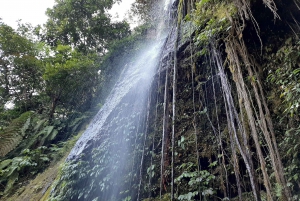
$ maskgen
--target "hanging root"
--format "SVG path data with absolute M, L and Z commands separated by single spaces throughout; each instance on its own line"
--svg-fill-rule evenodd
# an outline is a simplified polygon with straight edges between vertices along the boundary
M 231 94 L 231 89 L 228 82 L 226 75 L 225 75 L 220 56 L 215 49 L 214 45 L 212 45 L 212 53 L 215 61 L 218 68 L 221 81 L 222 85 L 223 94 L 225 105 L 228 124 L 228 129 L 230 136 L 232 152 L 235 156 L 235 146 L 237 147 L 241 155 L 246 167 L 250 180 L 252 190 L 255 201 L 261 201 L 255 174 L 254 167 L 249 145 L 247 138 L 245 134 L 245 129 L 241 122 L 234 104 L 233 98 Z M 236 180 L 237 178 L 237 183 L 240 183 L 239 176 L 237 170 L 235 170 Z M 239 198 L 241 201 L 241 190 L 239 189 Z M 240 140 L 239 134 L 243 135 L 241 136 L 242 140 Z
M 242 37 L 240 37 L 244 27 L 244 19 L 241 24 L 235 21 L 231 21 L 233 29 L 232 29 L 230 34 L 225 41 L 227 55 L 230 62 L 231 70 L 237 89 L 239 100 L 240 108 L 244 108 L 246 112 L 249 126 L 250 126 L 251 135 L 255 143 L 255 147 L 258 155 L 265 186 L 267 192 L 268 200 L 273 200 L 270 182 L 266 167 L 266 162 L 264 158 L 261 146 L 259 142 L 258 128 L 259 129 L 267 143 L 269 154 L 277 183 L 283 187 L 285 200 L 291 200 L 291 194 L 289 189 L 286 184 L 286 181 L 284 177 L 284 172 L 280 157 L 275 138 L 273 127 L 268 108 L 266 104 L 265 99 L 259 79 L 258 75 L 255 69 L 256 68 L 255 63 L 249 56 L 244 42 Z M 251 99 L 253 98 L 247 94 L 246 85 L 243 76 L 242 67 L 247 70 L 248 76 L 249 77 L 254 94 L 255 102 Z M 264 1 L 264 3 L 274 12 L 276 12 L 276 7 L 272 0 Z M 241 9 L 245 17 L 249 16 L 253 17 L 251 13 Z M 253 106 L 253 102 L 258 108 L 257 112 Z M 258 126 L 255 125 L 255 122 L 260 122 Z M 245 3 L 245 0 L 241 1 Z M 249 6 L 247 3 L 245 6 Z
M 235 5 L 238 10 L 239 17 L 242 23 L 234 23 L 231 17 L 228 18 L 231 20 L 231 24 L 234 25 L 233 27 L 237 34 L 237 37 L 241 38 L 242 37 L 242 33 L 245 27 L 245 21 L 250 19 L 254 27 L 258 38 L 260 42 L 261 47 L 261 51 L 262 53 L 263 44 L 260 35 L 260 30 L 259 25 L 253 15 L 251 9 L 251 5 L 250 0 L 234 0 Z M 263 0 L 263 2 L 271 11 L 274 15 L 274 19 L 278 18 L 279 20 L 280 18 L 280 17 L 277 12 L 277 8 L 276 5 L 273 0 Z
M 229 39 L 226 44 L 226 48 L 229 59 L 231 64 L 230 65 L 234 67 L 232 72 L 237 89 L 240 107 L 243 108 L 244 106 L 247 116 L 248 122 L 250 127 L 251 135 L 255 143 L 255 145 L 259 159 L 262 173 L 263 173 L 264 185 L 266 189 L 268 197 L 268 200 L 272 200 L 271 189 L 269 178 L 266 168 L 266 162 L 263 156 L 263 153 L 259 142 L 259 138 L 255 124 L 256 120 L 254 117 L 253 111 L 251 105 L 250 98 L 246 92 L 245 84 L 243 78 L 242 73 L 241 66 L 238 55 L 236 49 L 239 45 L 235 39 Z M 244 141 L 246 136 L 244 136 L 243 135 Z
M 259 26 L 252 14 L 250 4 L 250 0 L 234 0 L 235 4 L 238 9 L 239 20 L 234 20 L 230 18 L 233 29 L 225 41 L 227 53 L 235 83 L 238 91 L 239 103 L 241 108 L 244 107 L 247 115 L 247 119 L 250 127 L 252 138 L 253 138 L 259 159 L 264 180 L 264 184 L 268 195 L 268 200 L 272 200 L 271 185 L 270 186 L 269 176 L 266 169 L 266 162 L 263 156 L 260 144 L 258 140 L 258 129 L 260 130 L 266 140 L 268 149 L 276 180 L 276 181 L 284 190 L 284 196 L 286 200 L 291 200 L 291 193 L 287 185 L 286 179 L 284 177 L 284 171 L 278 149 L 269 110 L 267 106 L 258 74 L 256 71 L 255 61 L 249 57 L 245 44 L 243 40 L 242 33 L 245 27 L 245 21 L 250 19 L 252 22 L 261 43 L 262 43 L 259 33 Z M 242 66 L 246 69 L 250 78 L 251 85 L 254 92 L 255 102 L 253 101 L 251 96 L 246 93 L 246 85 L 243 78 L 242 71 Z M 274 15 L 274 18 L 280 18 L 277 12 L 277 7 L 273 0 L 263 0 L 263 2 L 271 11 Z M 258 107 L 258 111 L 255 110 L 253 103 Z M 258 127 L 253 122 L 260 122 Z M 295 4 L 298 5 L 295 1 Z
M 274 19 L 279 18 L 281 17 L 277 14 L 277 9 L 276 5 L 273 0 L 263 0 L 263 2 L 271 11 L 274 15 Z

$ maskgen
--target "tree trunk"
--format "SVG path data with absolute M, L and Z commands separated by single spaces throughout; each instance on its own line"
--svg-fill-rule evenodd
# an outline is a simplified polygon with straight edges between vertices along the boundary
M 52 119 L 54 118 L 54 115 L 58 100 L 58 99 L 55 95 L 53 98 L 52 96 L 52 100 L 49 116 L 49 118 Z

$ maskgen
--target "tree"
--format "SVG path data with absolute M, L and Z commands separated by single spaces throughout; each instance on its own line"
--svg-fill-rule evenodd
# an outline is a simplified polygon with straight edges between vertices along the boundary
M 156 0 L 136 0 L 132 5 L 131 11 L 132 15 L 135 15 L 139 17 L 141 21 L 142 21 L 145 23 L 151 23 L 151 22 L 155 24 L 161 17 L 161 16 L 157 14 L 160 13 L 159 10 L 164 8 L 164 6 L 162 6 L 160 1 Z
M 14 29 L 9 26 L 5 24 L 0 22 L 0 86 L 1 104 L 4 104 L 9 101 L 16 101 L 24 103 L 28 105 L 31 101 L 32 95 L 38 91 L 41 87 L 41 64 L 37 57 L 38 53 L 35 43 L 27 38 L 17 33 Z
M 91 99 L 95 93 L 99 78 L 98 69 L 94 64 L 95 56 L 94 54 L 85 55 L 73 49 L 69 46 L 62 45 L 58 45 L 54 52 L 54 56 L 47 59 L 45 63 L 45 71 L 43 77 L 46 83 L 45 90 L 46 94 L 50 97 L 51 101 L 50 111 L 49 115 L 52 119 L 58 105 L 67 110 L 70 111 L 74 109 L 78 109 L 88 107 Z
M 112 23 L 110 17 L 107 12 L 117 0 L 105 0 L 107 1 L 99 0 L 56 0 L 56 4 L 52 9 L 48 9 L 46 13 L 49 17 L 46 27 L 47 32 L 43 39 L 55 47 L 59 42 L 65 45 L 70 45 L 77 48 L 81 51 L 86 52 L 93 50 L 100 52 L 106 51 L 108 45 L 112 40 L 124 37 L 129 34 L 129 25 L 125 22 Z

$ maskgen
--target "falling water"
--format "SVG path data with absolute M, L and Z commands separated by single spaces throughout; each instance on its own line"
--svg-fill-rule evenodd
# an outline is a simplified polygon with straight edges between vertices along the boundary
M 115 110 L 117 106 L 124 105 L 123 101 L 126 96 L 127 99 L 130 98 L 133 100 L 126 100 L 131 103 L 128 107 L 129 107 L 134 111 L 143 109 L 141 108 L 136 108 L 136 106 L 143 102 L 146 97 L 148 91 L 156 69 L 158 62 L 161 48 L 163 44 L 163 40 L 158 40 L 140 55 L 138 61 L 135 65 L 131 65 L 124 68 L 126 68 L 120 76 L 120 79 L 115 86 L 111 92 L 105 103 L 98 113 L 95 117 L 90 125 L 78 141 L 72 150 L 68 157 L 68 161 L 69 160 L 76 158 L 86 149 L 88 145 L 93 139 L 98 138 L 103 134 L 104 125 L 108 123 L 107 120 L 113 115 Z M 132 90 L 136 90 L 135 96 L 131 97 L 127 97 L 129 93 L 132 93 Z M 118 125 L 108 125 L 111 126 L 120 126 Z M 128 113 L 126 116 L 130 116 Z
M 145 49 L 141 51 L 134 64 L 126 65 L 117 82 L 107 99 L 105 103 L 76 144 L 66 160 L 71 164 L 86 164 L 86 169 L 83 167 L 78 171 L 82 171 L 92 169 L 90 175 L 82 179 L 82 184 L 75 184 L 76 188 L 88 189 L 76 197 L 71 197 L 70 200 L 109 200 L 132 199 L 139 199 L 141 180 L 139 174 L 143 165 L 143 155 L 140 150 L 144 150 L 147 126 L 147 105 L 149 105 L 149 93 L 153 80 L 162 57 L 167 53 L 162 51 L 167 43 L 166 43 L 168 27 L 162 26 L 167 22 L 170 15 L 170 10 L 173 0 L 164 0 L 165 7 L 163 11 L 164 16 L 160 17 L 161 21 L 156 29 L 157 36 Z M 88 171 L 83 174 L 89 174 Z

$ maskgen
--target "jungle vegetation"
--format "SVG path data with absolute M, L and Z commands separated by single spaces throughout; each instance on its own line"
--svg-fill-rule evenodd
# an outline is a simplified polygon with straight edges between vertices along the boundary
M 143 163 L 134 160 L 133 165 L 139 168 L 140 178 L 130 171 L 120 181 L 125 182 L 116 200 L 141 200 L 145 201 L 166 200 L 228 200 L 251 201 L 274 200 L 291 201 L 300 199 L 300 129 L 299 125 L 300 87 L 300 40 L 300 0 L 174 0 L 173 26 L 178 28 L 174 35 L 176 39 L 173 52 L 169 59 L 170 63 L 155 81 L 152 88 L 147 134 L 143 146 L 136 146 L 134 151 L 139 154 L 143 153 Z M 0 158 L 0 194 L 4 200 L 19 187 L 58 160 L 71 145 L 67 141 L 82 129 L 101 106 L 123 67 L 121 63 L 130 63 L 157 21 L 155 11 L 161 7 L 161 2 L 156 0 L 150 1 L 137 0 L 132 8 L 143 24 L 132 31 L 127 22 L 112 22 L 105 10 L 110 8 L 115 1 L 109 0 L 62 1 L 56 0 L 56 5 L 46 11 L 49 19 L 44 27 L 33 27 L 21 23 L 16 31 L 1 21 L 0 26 Z M 96 161 L 110 156 L 100 143 L 88 158 L 97 158 L 94 163 L 100 162 L 103 169 L 96 169 L 87 161 L 64 164 L 53 186 L 55 192 L 46 199 L 52 200 L 71 200 L 102 199 L 94 197 L 94 188 L 105 190 L 109 188 L 109 178 L 103 173 L 108 163 Z M 79 186 L 78 182 L 86 182 L 86 187 Z M 8 108 L 9 103 L 14 103 L 14 108 Z
M 75 1 L 63 1 L 57 0 L 55 6 L 47 10 L 48 20 L 44 26 L 33 27 L 29 24 L 19 24 L 15 30 L 0 20 L 0 158 L 0 197 L 11 193 L 16 189 L 24 185 L 28 179 L 33 178 L 51 164 L 55 163 L 67 152 L 66 145 L 67 140 L 72 138 L 88 121 L 98 110 L 105 98 L 105 94 L 117 74 L 113 71 L 120 66 L 112 65 L 113 61 L 108 61 L 108 55 L 113 54 L 113 49 L 123 50 L 132 38 L 128 22 L 112 22 L 107 10 L 113 5 L 114 1 L 84 1 L 82 5 Z M 122 57 L 126 52 L 121 53 L 115 57 Z

